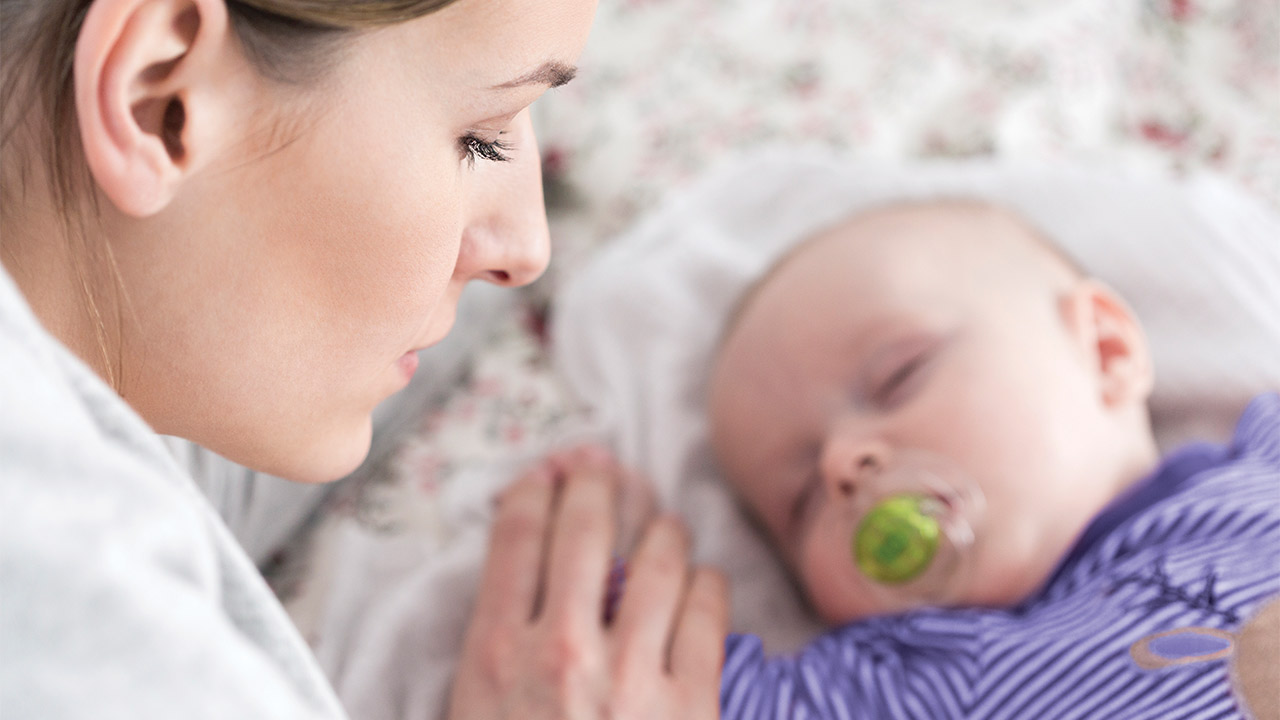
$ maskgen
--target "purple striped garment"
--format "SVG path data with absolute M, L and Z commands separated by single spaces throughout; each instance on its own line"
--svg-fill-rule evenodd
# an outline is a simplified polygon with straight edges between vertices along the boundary
M 1168 456 L 1154 473 L 1098 514 L 1038 594 L 1009 609 L 932 609 L 857 622 L 829 632 L 794 656 L 766 658 L 757 637 L 730 636 L 721 693 L 724 720 L 898 718 L 1201 720 L 1245 717 L 1232 693 L 1228 671 L 1231 636 L 1266 600 L 1280 596 L 1280 394 L 1267 394 L 1254 399 L 1244 413 L 1229 446 L 1191 445 Z

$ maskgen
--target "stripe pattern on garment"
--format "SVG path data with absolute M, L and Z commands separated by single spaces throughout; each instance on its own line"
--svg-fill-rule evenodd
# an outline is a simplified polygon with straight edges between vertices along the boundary
M 1178 628 L 1208 628 L 1230 637 L 1267 601 L 1280 595 L 1280 395 L 1270 393 L 1255 399 L 1242 417 L 1230 447 L 1201 446 L 1181 455 L 1176 462 L 1193 470 L 1173 479 L 1154 472 L 1151 482 L 1168 483 L 1122 509 L 1108 508 L 1113 525 L 1072 554 L 1039 595 L 1012 609 L 934 609 L 859 622 L 829 632 L 794 656 L 767 658 L 757 637 L 738 635 L 729 637 L 720 703 L 724 720 L 912 719 L 1055 720 L 1215 720 L 1246 717 L 1231 689 L 1227 656 L 1154 668 L 1140 666 L 1131 649 Z

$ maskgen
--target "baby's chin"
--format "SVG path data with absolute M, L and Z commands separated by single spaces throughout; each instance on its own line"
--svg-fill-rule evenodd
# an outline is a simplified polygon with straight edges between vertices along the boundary
M 848 602 L 836 604 L 816 602 L 810 592 L 810 605 L 821 622 L 829 627 L 837 627 L 874 618 L 898 615 L 920 609 L 927 606 L 921 604 L 905 603 L 897 606 L 887 603 L 872 601 L 870 597 L 858 598 L 850 598 Z
M 919 606 L 906 603 L 896 606 L 891 602 L 887 602 L 872 587 L 846 588 L 827 587 L 830 577 L 819 580 L 802 583 L 807 604 L 820 621 L 831 628 L 876 617 L 900 614 Z
M 952 590 L 950 594 L 936 597 L 919 597 L 892 586 L 876 587 L 871 580 L 863 579 L 858 583 L 858 588 L 841 591 L 825 586 L 826 577 L 821 581 L 804 583 L 808 604 L 820 620 L 828 626 L 836 627 L 873 618 L 898 615 L 928 608 L 1006 608 L 1016 606 L 1036 593 L 1047 578 L 1039 576 L 1047 574 L 1037 567 L 1033 577 L 1017 572 L 987 573 L 975 568 L 976 572 L 967 574 L 967 581 Z

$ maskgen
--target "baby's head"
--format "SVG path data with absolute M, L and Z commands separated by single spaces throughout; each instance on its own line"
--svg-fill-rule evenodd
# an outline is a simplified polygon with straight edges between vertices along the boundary
M 813 237 L 785 256 L 745 296 L 724 335 L 711 375 L 710 416 L 713 447 L 729 481 L 766 530 L 821 618 L 833 624 L 904 609 L 877 597 L 852 559 L 850 545 L 858 518 L 852 509 L 861 484 L 902 455 L 921 451 L 943 459 L 973 481 L 987 504 L 970 563 L 950 601 L 962 605 L 1008 606 L 1040 587 L 1094 515 L 1157 461 L 1146 404 L 1153 379 L 1143 332 L 1119 296 L 1079 271 L 1023 221 L 1010 212 L 973 200 L 942 200 L 889 206 L 860 214 Z

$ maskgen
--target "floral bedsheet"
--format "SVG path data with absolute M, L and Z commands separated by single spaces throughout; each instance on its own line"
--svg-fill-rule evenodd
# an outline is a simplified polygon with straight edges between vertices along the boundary
M 603 1 L 576 80 L 539 101 L 534 110 L 541 141 L 554 259 L 546 277 L 522 293 L 522 313 L 505 319 L 475 361 L 468 381 L 440 406 L 430 409 L 375 478 L 337 493 L 326 512 L 375 532 L 444 543 L 452 530 L 437 501 L 460 472 L 499 454 L 532 452 L 585 418 L 549 368 L 546 340 L 557 288 L 581 269 L 594 250 L 632 223 L 659 199 L 728 155 L 765 145 L 817 144 L 860 156 L 893 159 L 993 156 L 1103 163 L 1173 174 L 1209 167 L 1280 206 L 1280 0 L 623 0 Z M 319 631 L 307 621 L 323 587 L 308 581 L 309 554 L 332 551 L 332 543 L 318 542 L 297 550 L 295 581 L 284 584 L 290 609 L 308 635 Z

